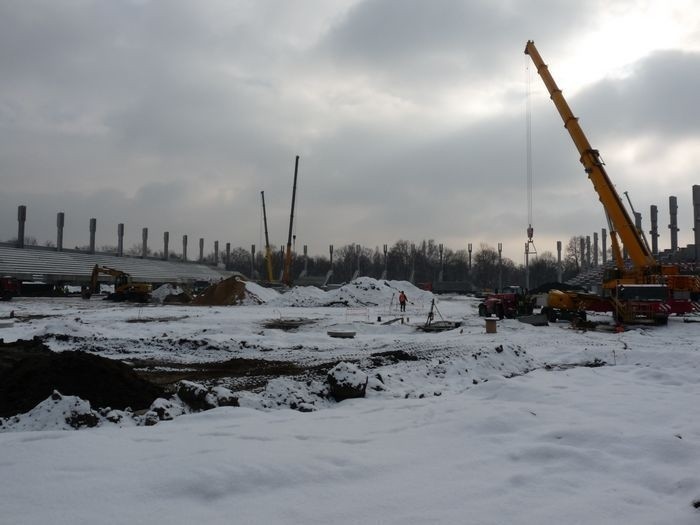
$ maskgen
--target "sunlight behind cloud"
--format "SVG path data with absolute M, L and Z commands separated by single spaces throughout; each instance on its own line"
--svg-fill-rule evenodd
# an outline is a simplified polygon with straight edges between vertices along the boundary
M 567 92 L 573 94 L 605 77 L 625 77 L 629 71 L 629 65 L 656 50 L 678 47 L 687 47 L 688 42 L 694 42 L 697 50 L 697 38 L 698 24 L 695 17 L 686 15 L 694 10 L 696 3 L 689 0 L 665 2 L 651 0 L 638 2 L 634 5 L 623 4 L 610 6 L 608 10 L 601 13 L 597 31 L 579 35 L 565 49 L 541 50 L 545 59 L 550 56 L 554 75 L 560 87 Z M 558 58 L 565 56 L 565 60 Z

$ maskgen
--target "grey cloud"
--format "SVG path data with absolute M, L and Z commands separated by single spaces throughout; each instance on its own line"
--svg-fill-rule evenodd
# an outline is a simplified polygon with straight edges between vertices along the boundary
M 64 210 L 79 245 L 91 216 L 97 216 L 99 243 L 111 242 L 118 222 L 126 222 L 129 243 L 140 241 L 140 228 L 149 227 L 155 240 L 168 229 L 173 240 L 183 234 L 246 246 L 261 241 L 259 190 L 266 191 L 273 243 L 286 243 L 294 154 L 301 154 L 297 239 L 322 254 L 329 243 L 361 242 L 371 246 L 400 239 L 443 238 L 522 244 L 526 217 L 523 95 L 515 88 L 523 79 L 523 47 L 528 37 L 538 41 L 551 59 L 575 43 L 610 2 L 563 3 L 553 0 L 523 2 L 380 0 L 355 3 L 311 0 L 297 4 L 246 2 L 19 2 L 0 5 L 0 176 L 4 184 L 0 200 L 0 239 L 15 235 L 17 204 L 29 204 L 31 232 L 40 238 L 53 239 L 56 211 Z M 667 52 L 639 61 L 628 78 L 604 80 L 569 100 L 586 131 L 604 156 L 620 139 L 642 133 L 653 136 L 652 150 L 695 135 L 698 120 L 693 92 L 699 91 L 696 55 Z M 535 226 L 539 236 L 566 236 L 601 228 L 603 212 L 550 99 L 533 100 L 533 145 L 535 176 Z M 435 98 L 446 91 L 493 93 L 505 110 L 477 118 L 465 115 L 462 127 L 435 105 Z M 629 181 L 635 167 L 623 165 L 610 168 L 614 181 Z M 639 208 L 647 207 L 658 195 L 639 187 Z M 362 77 L 361 89 L 354 89 L 356 77 Z
M 525 8 L 517 9 L 513 2 L 482 0 L 439 0 L 431 3 L 418 0 L 379 0 L 362 2 L 356 5 L 338 25 L 331 29 L 324 40 L 319 43 L 320 54 L 328 56 L 340 67 L 371 74 L 378 81 L 392 84 L 398 90 L 414 90 L 416 86 L 438 89 L 449 87 L 451 82 L 469 80 L 481 83 L 491 80 L 506 67 L 516 67 L 520 58 L 517 52 L 529 38 L 543 39 L 551 44 L 571 38 L 569 27 L 575 24 L 579 32 L 594 23 L 597 9 L 586 3 L 565 3 L 549 0 L 529 2 Z M 546 23 L 542 23 L 542 12 L 546 13 Z
M 696 135 L 700 130 L 700 107 L 697 102 L 697 95 L 700 91 L 700 53 L 673 51 L 659 51 L 639 61 L 631 67 L 631 73 L 623 79 L 606 79 L 584 91 L 576 100 L 582 115 L 586 114 L 586 119 L 595 122 L 603 135 L 622 134 L 629 136 L 652 133 L 663 140 L 685 135 Z

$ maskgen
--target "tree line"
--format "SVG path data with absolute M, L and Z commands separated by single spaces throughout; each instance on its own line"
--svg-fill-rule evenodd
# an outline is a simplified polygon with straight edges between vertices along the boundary
M 440 280 L 447 282 L 468 281 L 474 289 L 497 289 L 499 285 L 499 275 L 503 286 L 514 285 L 525 286 L 526 272 L 524 264 L 517 264 L 507 257 L 502 257 L 500 267 L 498 251 L 484 242 L 472 252 L 471 265 L 467 249 L 454 250 L 444 246 L 440 257 L 440 245 L 431 239 L 415 244 L 402 239 L 387 248 L 386 259 L 383 247 L 370 248 L 355 244 L 349 244 L 333 249 L 333 283 L 347 282 L 356 274 L 380 279 L 385 272 L 387 280 L 408 280 L 413 277 L 413 283 L 430 283 Z M 547 251 L 530 258 L 529 267 L 530 288 L 559 280 L 556 256 Z M 226 265 L 226 269 L 250 275 L 252 269 L 258 278 L 267 279 L 267 272 L 264 253 L 257 251 L 251 269 L 251 252 L 242 248 L 234 248 Z M 295 252 L 292 261 L 292 276 L 297 277 L 305 270 L 308 276 L 324 276 L 331 268 L 330 256 L 313 255 L 306 258 L 301 254 Z M 572 237 L 562 258 L 562 280 L 570 279 L 580 272 L 584 263 L 578 248 L 580 237 Z M 283 267 L 283 255 L 281 251 L 272 252 L 273 278 L 279 279 Z M 213 253 L 207 258 L 213 261 Z

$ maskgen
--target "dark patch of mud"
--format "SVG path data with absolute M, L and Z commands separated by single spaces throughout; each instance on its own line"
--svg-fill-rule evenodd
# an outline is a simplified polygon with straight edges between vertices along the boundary
M 393 350 L 374 353 L 368 358 L 374 367 L 395 364 L 402 361 L 416 361 L 419 359 L 417 355 L 409 353 L 403 350 Z
M 0 344 L 0 417 L 6 417 L 29 411 L 57 390 L 65 395 L 75 395 L 90 402 L 94 408 L 107 408 L 123 409 L 130 407 L 135 410 L 148 408 L 154 400 L 164 394 L 162 388 L 138 376 L 132 368 L 121 362 L 80 351 L 53 352 L 40 341 L 21 341 Z
M 609 363 L 596 357 L 593 361 L 586 361 L 578 363 L 571 363 L 549 364 L 545 364 L 543 368 L 548 371 L 557 370 L 567 370 L 573 368 L 586 367 L 591 368 L 595 368 L 605 366 Z
M 246 380 L 237 382 L 242 388 L 266 383 L 269 378 L 273 377 L 302 375 L 310 370 L 319 369 L 329 365 L 306 367 L 291 362 L 242 358 L 234 358 L 226 361 L 217 362 L 178 364 L 155 360 L 131 360 L 130 362 L 140 376 L 154 383 L 161 385 L 169 385 L 185 380 L 209 383 L 214 383 L 221 379 L 230 378 L 242 378 Z
M 183 316 L 155 317 L 142 317 L 126 319 L 125 322 L 130 323 L 167 323 L 171 322 L 178 321 L 189 318 L 189 316 L 185 315 Z

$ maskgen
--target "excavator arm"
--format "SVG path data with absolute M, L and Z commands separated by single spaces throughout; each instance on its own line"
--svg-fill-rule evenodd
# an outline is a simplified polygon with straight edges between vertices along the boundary
M 617 235 L 628 253 L 635 267 L 645 273 L 658 265 L 623 204 L 622 200 L 615 189 L 606 172 L 598 150 L 593 149 L 567 103 L 535 46 L 534 41 L 528 41 L 524 52 L 530 56 L 552 99 L 580 155 L 580 160 L 597 193 L 611 224 L 611 237 L 615 243 Z M 619 268 L 621 260 L 616 260 Z

